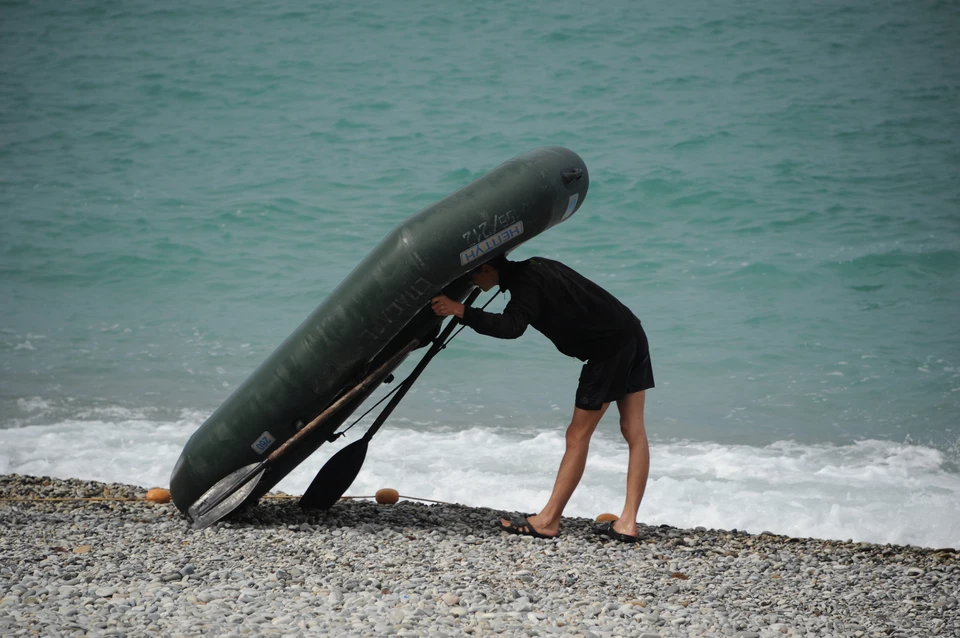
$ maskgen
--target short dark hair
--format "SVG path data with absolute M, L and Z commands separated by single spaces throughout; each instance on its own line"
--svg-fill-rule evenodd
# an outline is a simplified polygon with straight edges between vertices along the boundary
M 492 258 L 488 261 L 481 265 L 488 265 L 497 270 L 498 272 L 504 268 L 506 264 L 510 263 L 505 254 L 501 254 Z

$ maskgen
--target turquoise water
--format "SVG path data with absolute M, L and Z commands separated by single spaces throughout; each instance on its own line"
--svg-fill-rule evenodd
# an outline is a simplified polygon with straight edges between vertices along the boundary
M 172 427 L 156 476 L 165 476 L 188 436 L 398 222 L 513 156 L 543 145 L 563 145 L 582 155 L 591 173 L 591 190 L 578 214 L 513 253 L 558 258 L 602 284 L 633 308 L 648 330 L 658 387 L 648 395 L 648 430 L 656 445 L 717 445 L 749 464 L 770 450 L 774 458 L 793 459 L 795 450 L 867 450 L 868 466 L 893 476 L 889 459 L 917 449 L 948 499 L 960 493 L 957 459 L 960 422 L 960 66 L 956 65 L 960 6 L 950 2 L 722 2 L 661 6 L 612 1 L 594 9 L 573 1 L 535 5 L 372 2 L 359 5 L 243 3 L 217 8 L 198 3 L 6 3 L 0 15 L 0 415 L 5 471 L 83 474 L 89 467 L 69 454 L 100 426 L 93 449 L 112 436 L 152 447 L 156 432 Z M 398 412 L 393 431 L 420 436 L 479 431 L 526 440 L 563 428 L 569 415 L 580 364 L 557 353 L 536 333 L 505 343 L 465 332 L 433 363 Z M 514 470 L 507 459 L 482 468 L 485 476 L 508 476 Z M 134 458 L 118 462 L 119 478 L 139 479 Z M 960 519 L 949 518 L 942 540 L 960 542 Z M 38 435 L 57 453 L 33 454 Z M 552 460 L 541 472 L 548 489 L 556 465 Z

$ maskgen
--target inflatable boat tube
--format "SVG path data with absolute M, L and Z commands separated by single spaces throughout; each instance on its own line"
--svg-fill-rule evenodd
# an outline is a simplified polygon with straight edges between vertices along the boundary
M 582 204 L 590 182 L 584 162 L 574 152 L 558 147 L 543 147 L 514 158 L 399 224 L 190 437 L 172 472 L 170 487 L 174 503 L 183 513 L 212 486 L 238 468 L 259 461 L 352 388 L 370 371 L 388 360 L 415 337 L 425 346 L 436 334 L 442 322 L 430 309 L 429 299 L 441 293 L 462 301 L 471 289 L 469 272 L 489 259 L 506 252 L 570 217 Z M 336 430 L 375 389 L 373 385 L 337 411 L 336 415 L 274 463 L 247 502 L 258 499 L 332 436 Z

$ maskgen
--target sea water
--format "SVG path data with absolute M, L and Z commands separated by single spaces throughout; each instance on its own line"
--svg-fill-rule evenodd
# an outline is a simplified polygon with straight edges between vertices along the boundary
M 473 2 L 360 3 L 12 2 L 0 12 L 0 472 L 85 478 L 163 487 L 187 438 L 396 224 L 513 156 L 543 145 L 563 145 L 583 156 L 591 175 L 590 191 L 577 215 L 516 249 L 514 259 L 540 255 L 562 260 L 614 293 L 639 315 L 649 336 L 657 386 L 646 395 L 652 466 L 640 517 L 643 522 L 930 546 L 960 546 L 960 66 L 956 65 L 960 6 L 944 1 L 712 2 L 501 3 Z M 436 358 L 373 442 L 351 495 L 392 486 L 404 495 L 535 512 L 550 495 L 580 369 L 533 329 L 515 342 L 484 338 L 467 329 Z M 585 476 L 566 513 L 584 516 L 620 511 L 627 455 L 613 407 L 597 430 Z M 362 432 L 371 414 L 336 444 L 324 446 L 278 486 L 300 494 L 327 457 Z

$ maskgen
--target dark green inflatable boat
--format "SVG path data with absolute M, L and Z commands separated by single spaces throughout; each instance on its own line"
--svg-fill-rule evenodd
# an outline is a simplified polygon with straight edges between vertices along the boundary
M 471 290 L 469 272 L 494 256 L 504 253 L 573 215 L 585 198 L 589 181 L 585 164 L 577 154 L 560 147 L 543 147 L 509 160 L 480 178 L 402 222 L 373 251 L 191 436 L 172 472 L 170 487 L 174 503 L 189 517 L 212 492 L 226 489 L 226 477 L 271 458 L 268 468 L 260 472 L 255 488 L 241 495 L 244 503 L 258 499 L 325 442 L 333 439 L 338 428 L 415 347 L 428 344 L 436 335 L 442 321 L 431 311 L 428 300 L 441 293 L 462 302 Z

